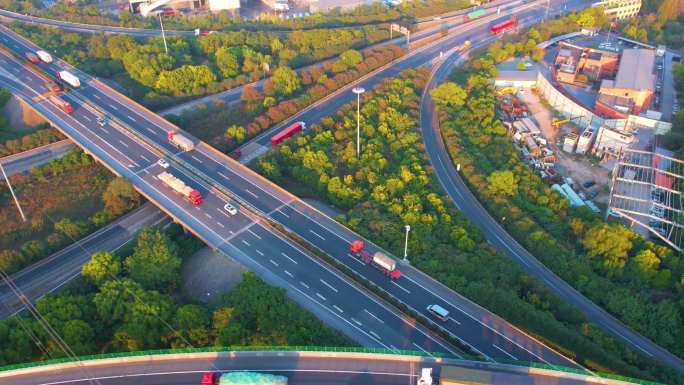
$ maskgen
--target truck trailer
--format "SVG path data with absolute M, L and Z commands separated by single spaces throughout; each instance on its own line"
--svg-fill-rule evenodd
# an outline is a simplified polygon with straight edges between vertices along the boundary
M 79 78 L 70 72 L 65 70 L 62 70 L 57 72 L 57 77 L 64 82 L 73 87 L 76 88 L 80 87 L 81 84 Z
M 397 269 L 396 262 L 394 259 L 379 251 L 376 252 L 372 255 L 365 250 L 364 249 L 365 246 L 363 240 L 355 240 L 350 246 L 350 253 L 355 256 L 361 259 L 366 263 L 369 263 L 393 280 L 397 280 L 401 277 L 401 273 L 399 269 Z
M 194 144 L 192 140 L 182 135 L 175 131 L 170 131 L 167 135 L 168 141 L 175 146 L 185 152 L 192 151 L 194 148 Z
M 222 374 L 219 372 L 210 372 L 204 374 L 199 385 L 287 385 L 288 378 L 284 376 L 252 372 L 231 372 Z
M 184 182 L 168 172 L 161 172 L 157 177 L 165 184 L 188 199 L 193 205 L 200 205 L 203 201 L 201 193 L 197 190 L 185 184 Z
M 70 103 L 57 96 L 54 96 L 54 95 L 49 97 L 49 99 L 52 103 L 56 105 L 63 111 L 68 114 L 70 114 L 73 112 L 73 108 Z
M 34 64 L 38 63 L 40 60 L 38 56 L 31 52 L 26 52 L 25 55 L 26 59 L 30 62 Z
M 53 61 L 53 59 L 51 55 L 47 52 L 43 50 L 39 50 L 35 52 L 41 60 L 46 63 L 52 63 Z

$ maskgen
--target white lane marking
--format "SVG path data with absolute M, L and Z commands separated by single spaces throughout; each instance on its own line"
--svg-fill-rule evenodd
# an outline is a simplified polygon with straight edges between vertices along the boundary
M 287 218 L 289 218 L 289 215 L 280 210 L 276 210 L 278 213 L 286 217 Z
M 308 285 L 302 281 L 298 282 L 303 286 L 308 289 L 310 288 L 309 285 Z
M 389 345 L 390 347 L 393 351 L 398 352 L 399 350 L 393 345 L 391 344 Z
M 332 307 L 339 312 L 342 313 L 344 312 L 341 308 L 336 305 L 333 305 Z
M 150 162 L 150 160 L 148 158 L 141 154 L 140 157 L 146 161 Z
M 256 198 L 259 198 L 259 196 L 248 189 L 245 189 L 245 191 L 251 195 Z
M 284 273 L 290 277 L 293 278 L 293 277 L 292 273 L 288 272 L 290 271 L 284 270 Z
M 402 290 L 408 294 L 412 293 L 407 289 L 393 281 L 391 281 L 391 283 L 398 287 Z
M 355 261 L 360 264 L 365 266 L 365 263 L 357 258 L 351 254 L 348 253 L 347 255 Z
M 208 212 L 204 212 L 205 216 L 211 219 L 212 219 L 212 217 Z
M 216 222 L 218 226 L 223 227 L 221 228 L 225 228 L 225 225 L 219 222 Z
M 134 122 L 136 122 L 138 121 L 131 116 L 132 115 L 127 115 L 128 118 Z
M 333 291 L 337 293 L 338 291 L 338 289 L 337 289 L 324 280 L 323 279 L 319 279 L 322 284 L 323 284 Z
M 461 323 L 455 319 L 451 317 L 447 318 L 451 321 L 452 321 L 458 325 L 461 325 Z
M 112 104 L 108 106 L 115 110 L 118 111 L 118 109 L 115 105 Z
M 418 349 L 431 356 L 432 358 L 432 354 L 418 345 L 414 342 L 413 345 L 418 348 Z
M 517 358 L 511 354 L 501 348 L 495 344 L 492 344 L 493 347 L 505 354 L 511 358 L 515 360 L 517 360 Z
M 144 126 L 144 130 L 145 129 L 149 132 L 153 134 L 156 134 L 156 132 L 148 127 Z
M 94 97 L 99 100 L 101 100 L 100 96 L 96 94 L 93 94 L 93 98 Z
M 127 148 L 130 146 L 121 140 L 119 140 L 119 144 L 120 143 Z
M 319 234 L 314 231 L 310 229 L 308 230 L 316 236 L 323 240 L 325 240 L 325 238 Z
M 278 267 L 279 265 L 278 263 L 271 259 L 269 260 L 274 266 Z
M 364 311 L 372 317 L 374 318 L 381 323 L 383 323 L 384 325 L 384 321 L 369 311 L 370 310 L 364 309 Z
M 291 261 L 292 263 L 297 264 L 298 264 L 298 262 L 290 257 L 286 254 L 283 252 L 281 252 L 281 255 Z
M 89 122 L 92 122 L 91 117 L 90 119 L 87 115 L 83 115 L 83 118 Z
M 250 246 L 250 244 L 245 240 L 241 240 L 243 244 L 247 245 L 245 246 Z
M 260 249 L 255 249 L 255 250 L 259 255 L 264 256 L 264 253 L 259 250 Z
M 216 172 L 220 175 L 227 180 L 230 180 L 230 178 L 223 173 L 221 172 Z
M 356 319 L 352 317 L 351 319 L 350 317 L 351 321 L 352 321 L 358 325 L 361 326 L 362 324 L 361 322 Z
M 369 331 L 369 333 L 378 339 L 381 339 L 379 335 L 373 331 Z
M 250 229 L 245 230 L 261 241 L 262 237 L 258 235 Z
M 109 130 L 107 130 L 103 125 L 101 128 L 105 133 L 110 134 Z
M 327 301 L 326 297 L 325 297 L 319 293 L 317 292 L 316 291 L 316 295 L 320 298 L 325 301 L 326 299 Z
M 193 155 L 191 155 L 191 158 L 197 162 L 202 163 L 203 163 L 202 161 Z

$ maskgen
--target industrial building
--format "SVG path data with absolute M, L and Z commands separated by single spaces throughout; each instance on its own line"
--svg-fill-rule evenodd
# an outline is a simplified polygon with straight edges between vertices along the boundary
M 164 14 L 173 15 L 179 13 L 180 10 L 206 10 L 216 12 L 227 10 L 235 10 L 240 8 L 240 0 L 129 0 L 129 8 L 132 13 L 139 13 L 144 16 L 150 16 L 160 14 Z
M 575 82 L 577 75 L 581 73 L 586 75 L 589 79 L 598 80 L 604 77 L 610 77 L 614 76 L 617 70 L 619 61 L 619 54 L 614 51 L 583 46 L 564 41 L 559 43 L 558 50 L 554 63 L 557 69 L 556 74 L 556 78 L 558 81 L 571 84 Z
M 603 79 L 595 107 L 598 114 L 614 118 L 625 118 L 631 114 L 637 115 L 647 110 L 654 93 L 656 78 L 654 73 L 655 61 L 655 50 L 649 49 L 636 48 L 623 50 L 617 74 L 614 80 Z
M 310 12 L 325 12 L 337 8 L 344 10 L 348 10 L 364 5 L 369 5 L 380 1 L 378 0 L 307 0 L 304 2 L 309 2 L 309 6 Z
M 605 0 L 592 4 L 592 6 L 600 6 L 604 7 L 604 13 L 614 20 L 622 20 L 637 16 L 641 8 L 642 4 L 642 0 Z

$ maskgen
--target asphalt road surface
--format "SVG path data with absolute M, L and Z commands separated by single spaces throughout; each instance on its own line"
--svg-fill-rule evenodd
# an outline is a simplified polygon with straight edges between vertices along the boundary
M 472 193 L 461 177 L 450 158 L 439 131 L 439 126 L 429 91 L 447 79 L 455 63 L 459 59 L 458 55 L 452 55 L 435 70 L 433 77 L 425 90 L 421 104 L 421 126 L 423 138 L 434 171 L 438 179 L 454 203 L 483 233 L 488 241 L 519 264 L 529 274 L 537 278 L 566 302 L 575 306 L 582 311 L 589 320 L 603 329 L 649 357 L 684 372 L 684 361 L 628 327 L 580 293 L 547 268 L 521 245 L 493 218 Z
M 79 73 L 83 86 L 63 97 L 74 105 L 74 114 L 64 114 L 52 104 L 44 101 L 33 103 L 76 142 L 83 146 L 115 171 L 132 181 L 141 192 L 191 229 L 208 244 L 232 256 L 273 284 L 287 288 L 292 296 L 300 296 L 304 307 L 313 303 L 330 308 L 330 322 L 337 322 L 340 328 L 355 328 L 361 340 L 372 341 L 381 347 L 418 349 L 428 351 L 453 351 L 396 316 L 390 310 L 384 309 L 340 277 L 279 236 L 262 221 L 264 217 L 281 225 L 367 279 L 417 312 L 430 317 L 425 308 L 436 302 L 451 311 L 449 321 L 437 325 L 489 358 L 535 361 L 572 366 L 576 364 L 506 322 L 409 266 L 402 265 L 403 278 L 397 282 L 388 280 L 380 271 L 364 264 L 347 253 L 349 244 L 359 237 L 335 221 L 312 208 L 293 196 L 203 143 L 198 143 L 192 152 L 180 152 L 166 141 L 167 132 L 176 128 L 164 120 L 83 73 Z M 494 14 L 462 29 L 464 33 L 450 38 L 442 45 L 430 45 L 417 51 L 401 64 L 407 68 L 424 64 L 443 50 L 459 45 L 473 33 L 486 34 L 491 21 L 503 16 Z M 32 101 L 46 91 L 44 82 L 25 67 L 15 66 L 8 57 L 2 65 L 10 75 L 5 77 L 8 88 Z M 168 156 L 172 164 L 170 172 L 201 191 L 205 198 L 203 205 L 194 207 L 158 180 L 157 174 L 164 170 L 155 161 L 161 156 Z M 37 48 L 8 30 L 2 42 L 19 55 Z M 528 3 L 512 9 L 522 21 L 539 17 L 539 3 Z M 233 201 L 257 214 L 243 210 L 236 216 L 230 217 L 222 208 L 227 201 Z M 58 61 L 50 65 L 41 64 L 40 69 L 53 74 L 57 68 L 67 68 L 66 64 Z M 104 112 L 112 118 L 109 123 L 102 128 L 93 122 Z M 376 328 L 386 325 L 387 319 L 396 321 L 399 326 L 379 332 Z M 378 251 L 378 247 L 368 241 L 370 253 Z M 386 318 L 378 313 L 391 314 Z
M 70 140 L 63 140 L 58 142 L 53 143 L 16 154 L 0 158 L 0 162 L 3 166 L 7 175 L 10 176 L 28 171 L 32 168 L 49 162 L 62 156 L 75 146 Z M 0 181 L 5 179 L 0 173 Z

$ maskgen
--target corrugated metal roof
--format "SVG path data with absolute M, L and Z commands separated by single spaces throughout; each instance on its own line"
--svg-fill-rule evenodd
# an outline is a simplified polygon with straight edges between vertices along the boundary
M 653 73 L 653 69 L 655 61 L 655 51 L 650 49 L 624 49 L 620 61 L 619 67 L 614 84 L 614 88 L 620 88 L 640 90 L 654 90 L 655 76 Z

